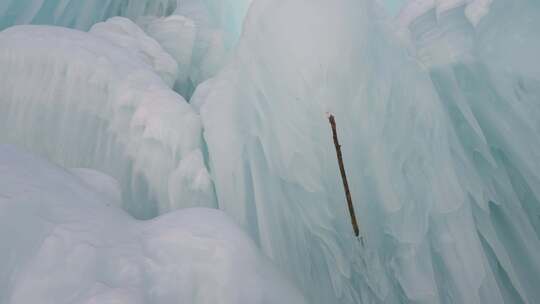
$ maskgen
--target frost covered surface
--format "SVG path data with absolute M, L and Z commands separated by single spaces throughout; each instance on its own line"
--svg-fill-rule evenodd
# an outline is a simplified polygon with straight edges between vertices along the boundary
M 412 19 L 414 54 L 407 53 L 377 17 L 368 1 L 255 0 L 246 21 L 244 33 L 233 61 L 220 75 L 199 87 L 191 102 L 200 108 L 220 208 L 241 222 L 270 257 L 295 276 L 312 303 L 535 303 L 540 301 L 540 293 L 534 284 L 540 277 L 539 241 L 540 155 L 539 128 L 540 68 L 531 62 L 540 49 L 538 4 L 534 1 L 494 1 L 489 12 L 476 26 L 467 14 L 468 2 L 436 1 L 439 15 L 432 20 Z M 329 110 L 335 114 L 356 208 L 367 244 L 363 250 L 353 238 L 327 120 L 323 114 Z M 413 17 L 425 18 L 424 11 Z
M 201 150 L 201 123 L 199 117 L 185 100 L 169 88 L 176 80 L 176 63 L 159 45 L 132 22 L 124 18 L 113 18 L 107 22 L 95 25 L 89 33 L 57 27 L 35 26 L 14 27 L 0 33 L 0 68 L 5 75 L 11 75 L 0 84 L 2 94 L 0 101 L 0 141 L 22 145 L 66 167 L 85 167 L 105 172 L 118 180 L 122 186 L 126 208 L 139 217 L 148 218 L 160 213 L 201 202 L 201 206 L 214 207 L 212 182 L 206 171 L 203 158 L 190 156 Z M 191 169 L 187 170 L 180 163 L 185 157 L 189 157 Z M 190 193 L 190 197 L 171 197 L 175 192 Z M 181 183 L 174 185 L 172 179 Z
M 67 171 L 12 147 L 1 145 L 0 150 L 0 224 L 0 271 L 0 303 L 19 304 L 36 303 L 51 304 L 74 303 L 162 304 L 169 303 L 214 304 L 263 304 L 278 303 L 297 304 L 304 303 L 302 297 L 260 254 L 254 243 L 222 212 L 209 209 L 188 209 L 171 213 L 149 221 L 137 221 L 115 207 Z

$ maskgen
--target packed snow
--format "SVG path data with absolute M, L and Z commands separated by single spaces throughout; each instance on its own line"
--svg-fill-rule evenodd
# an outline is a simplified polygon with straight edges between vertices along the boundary
M 148 221 L 139 221 L 132 218 L 91 187 L 77 179 L 71 172 L 10 146 L 0 145 L 0 220 L 2 226 L 0 236 L 0 303 L 20 304 L 105 303 L 130 304 L 143 303 L 252 304 L 257 303 L 294 304 L 305 303 L 301 294 L 261 255 L 253 242 L 221 211 L 210 209 L 187 209 L 170 213 Z

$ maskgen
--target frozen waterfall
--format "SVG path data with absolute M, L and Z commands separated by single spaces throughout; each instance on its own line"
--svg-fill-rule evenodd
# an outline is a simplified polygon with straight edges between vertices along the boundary
M 49 238 L 46 231 L 18 224 L 17 217 L 29 222 L 34 211 L 52 208 L 62 216 L 55 221 L 80 221 L 85 228 L 74 227 L 69 237 L 85 242 L 87 223 L 108 221 L 104 229 L 90 232 L 92 239 L 107 242 L 109 250 L 91 253 L 99 261 L 111 258 L 109 264 L 89 263 L 87 250 L 71 253 L 72 262 L 85 261 L 84 265 L 110 265 L 121 273 L 105 277 L 123 288 L 134 283 L 140 293 L 109 296 L 120 303 L 310 303 L 314 304 L 397 303 L 455 304 L 468 303 L 540 303 L 540 237 L 540 66 L 535 59 L 540 53 L 540 3 L 535 0 L 137 0 L 96 2 L 77 0 L 7 1 L 0 4 L 0 63 L 0 143 L 19 147 L 0 147 L 0 218 L 0 244 L 18 247 L 23 256 L 14 260 L 15 251 L 8 251 L 0 261 L 0 303 L 24 303 L 23 289 L 33 285 L 45 296 L 66 288 L 71 277 L 83 281 L 76 289 L 86 295 L 101 278 L 86 270 L 57 276 L 50 287 L 38 278 L 52 251 L 37 241 Z M 335 115 L 346 168 L 364 245 L 353 236 L 326 112 Z M 98 206 L 54 204 L 37 192 L 52 193 L 61 183 L 74 184 L 83 192 L 68 192 L 64 198 L 109 202 Z M 39 171 L 46 166 L 59 182 L 34 190 L 48 175 Z M 70 170 L 66 172 L 27 155 L 21 148 Z M 21 192 L 9 192 L 26 183 L 34 198 L 27 202 Z M 139 267 L 135 276 L 129 263 L 114 258 L 119 251 Z M 189 236 L 191 229 L 203 229 L 208 242 Z M 5 230 L 23 230 L 24 240 L 17 242 Z M 242 252 L 249 256 L 246 268 L 235 254 Z M 152 220 L 139 222 L 116 208 L 118 204 L 136 218 Z M 191 271 L 166 272 L 168 264 L 177 267 Z M 221 212 L 202 209 L 174 211 L 194 207 L 216 208 Z M 80 241 L 63 243 L 67 252 Z M 78 297 L 73 303 L 88 303 L 88 297 Z M 193 241 L 181 248 L 182 235 Z M 272 261 L 259 257 L 257 249 Z

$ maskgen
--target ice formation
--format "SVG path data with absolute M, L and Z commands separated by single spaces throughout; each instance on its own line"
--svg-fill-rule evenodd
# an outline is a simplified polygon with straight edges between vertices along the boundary
M 199 117 L 182 97 L 171 90 L 170 86 L 175 82 L 176 67 L 174 59 L 132 22 L 124 18 L 118 17 L 92 27 L 89 33 L 59 27 L 27 26 L 14 27 L 0 33 L 0 68 L 5 75 L 12 75 L 1 83 L 0 141 L 22 145 L 47 157 L 66 167 L 85 167 L 105 172 L 121 182 L 126 208 L 138 217 L 148 218 L 167 211 L 200 202 L 202 206 L 215 207 L 213 185 L 204 163 L 201 150 L 201 125 Z M 189 159 L 191 170 L 181 163 L 185 158 Z M 179 198 L 175 193 L 191 194 Z
M 114 1 L 98 7 L 93 1 L 7 1 L 0 5 L 0 28 L 19 23 L 45 23 L 92 30 L 88 32 L 40 26 L 17 26 L 0 33 L 0 70 L 10 76 L 0 83 L 0 141 L 19 144 L 68 168 L 81 167 L 102 171 L 119 181 L 125 209 L 142 218 L 180 208 L 196 206 L 218 207 L 234 219 L 305 295 L 309 304 L 393 303 L 540 303 L 540 291 L 535 284 L 540 278 L 540 107 L 540 66 L 534 62 L 540 51 L 540 4 L 534 0 L 246 0 L 177 0 Z M 365 246 L 353 238 L 326 113 L 335 114 L 351 188 Z M 102 198 L 119 197 L 114 181 L 93 171 L 76 171 L 78 180 Z M 117 14 L 131 19 L 117 18 L 93 25 Z
M 221 211 L 209 209 L 188 209 L 171 213 L 149 221 L 137 221 L 82 183 L 69 172 L 13 147 L 0 145 L 0 224 L 0 299 L 0 303 L 18 304 L 107 303 L 129 304 L 148 303 L 237 304 L 271 303 L 304 304 L 302 296 L 271 265 L 259 252 L 254 243 Z
M 189 98 L 196 86 L 216 73 L 226 61 L 230 52 L 240 37 L 243 21 L 252 0 L 109 0 L 97 1 L 75 0 L 5 0 L 0 3 L 0 30 L 16 24 L 44 24 L 64 26 L 83 30 L 87 30 L 95 24 L 115 16 L 121 16 L 129 18 L 147 31 L 148 35 L 156 39 L 177 62 L 179 73 L 174 86 L 176 91 Z M 168 64 L 168 68 L 175 67 Z
M 540 294 L 534 283 L 540 277 L 539 236 L 540 154 L 538 107 L 540 68 L 531 61 L 540 50 L 538 6 L 534 1 L 497 1 L 491 4 L 491 14 L 473 22 L 467 14 L 469 7 L 442 1 L 414 13 L 415 19 L 405 24 L 411 33 L 411 47 L 402 46 L 390 27 L 367 1 L 341 1 L 263 0 L 253 2 L 235 58 L 218 76 L 198 88 L 191 102 L 200 108 L 220 208 L 245 225 L 264 251 L 296 278 L 312 303 L 531 303 L 540 302 Z M 325 112 L 329 111 L 336 115 L 353 195 L 367 245 L 362 250 L 352 236 Z

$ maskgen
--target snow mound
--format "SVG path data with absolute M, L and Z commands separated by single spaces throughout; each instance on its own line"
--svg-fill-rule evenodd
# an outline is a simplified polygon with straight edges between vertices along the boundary
M 121 210 L 104 204 L 101 197 L 69 172 L 10 146 L 1 145 L 0 153 L 0 303 L 19 304 L 36 303 L 51 304 L 74 303 L 158 304 L 175 303 L 206 304 L 299 304 L 305 302 L 297 290 L 262 257 L 251 240 L 220 211 L 209 209 L 189 209 L 170 213 L 147 222 L 135 220 Z
M 168 86 L 158 74 L 165 75 L 173 83 L 172 73 L 161 73 L 171 66 L 176 68 L 174 62 L 157 43 L 127 19 L 115 18 L 108 22 L 96 25 L 90 33 L 56 27 L 40 26 L 19 26 L 0 32 L 0 69 L 7 77 L 0 85 L 0 142 L 18 144 L 47 157 L 66 168 L 81 167 L 102 171 L 119 181 L 123 191 L 124 207 L 138 217 L 147 218 L 198 201 L 203 206 L 215 206 L 213 199 L 203 200 L 195 196 L 213 198 L 213 186 L 210 179 L 198 184 L 196 189 L 175 189 L 194 184 L 187 182 L 177 185 L 171 182 L 171 175 L 175 171 L 174 178 L 187 181 L 201 178 L 200 170 L 205 171 L 204 158 L 192 158 L 193 164 L 199 170 L 178 170 L 183 158 L 201 149 L 201 123 L 199 117 L 185 100 Z M 169 197 L 170 187 L 183 193 L 191 193 L 195 197 Z M 178 172 L 195 175 L 178 176 Z

